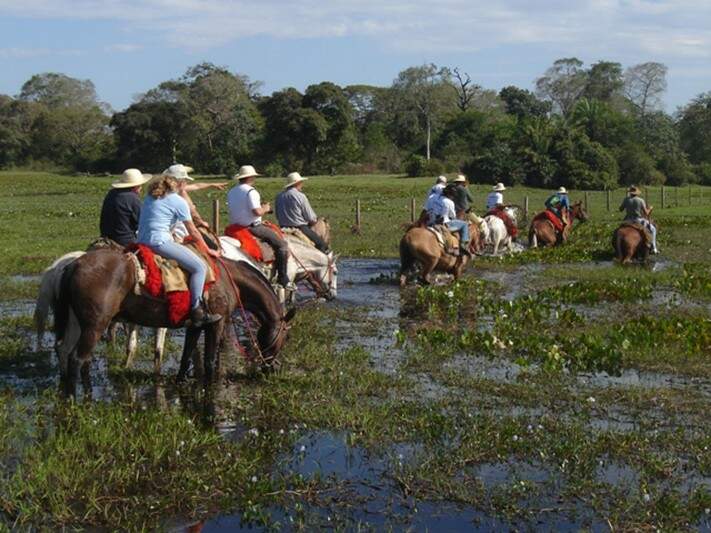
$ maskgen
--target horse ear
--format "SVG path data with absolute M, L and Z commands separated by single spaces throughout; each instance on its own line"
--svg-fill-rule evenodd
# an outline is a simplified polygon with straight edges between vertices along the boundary
M 293 319 L 296 313 L 296 307 L 291 307 L 282 318 L 282 320 L 288 323 L 289 322 Z

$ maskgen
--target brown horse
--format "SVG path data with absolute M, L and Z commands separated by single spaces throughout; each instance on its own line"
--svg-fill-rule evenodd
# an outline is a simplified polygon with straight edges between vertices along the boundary
M 452 274 L 455 280 L 459 278 L 469 260 L 466 255 L 455 256 L 446 252 L 440 244 L 436 235 L 425 227 L 412 226 L 401 239 L 399 248 L 401 261 L 400 276 L 400 286 L 405 286 L 407 279 L 407 274 L 419 264 L 421 267 L 420 278 L 424 284 L 430 284 L 430 275 L 435 271 L 440 271 Z M 470 231 L 474 232 L 474 225 L 470 223 Z
M 615 251 L 615 258 L 622 264 L 629 264 L 634 258 L 645 263 L 648 259 L 650 251 L 647 239 L 642 231 L 632 226 L 622 224 L 613 232 L 612 245 Z
M 569 235 L 572 230 L 574 220 L 587 221 L 589 217 L 581 202 L 579 201 L 572 205 L 568 217 L 568 221 L 565 225 L 562 234 L 559 234 L 552 223 L 545 218 L 534 218 L 530 225 L 529 234 L 529 247 L 534 248 L 540 246 L 544 247 L 549 246 L 553 246 L 567 241 Z
M 106 249 L 89 252 L 70 264 L 63 273 L 55 317 L 55 327 L 61 379 L 68 394 L 75 395 L 77 378 L 80 371 L 85 391 L 91 391 L 90 363 L 95 346 L 112 320 L 121 320 L 145 326 L 159 328 L 172 327 L 169 322 L 166 300 L 135 294 L 136 271 L 129 257 L 120 251 Z M 232 315 L 239 307 L 241 301 L 245 309 L 253 314 L 260 324 L 256 339 L 262 358 L 261 365 L 268 368 L 286 340 L 287 324 L 293 315 L 293 311 L 284 315 L 282 307 L 272 289 L 261 274 L 248 265 L 227 260 L 218 260 L 219 278 L 210 289 L 208 300 L 209 311 L 223 315 L 221 320 L 205 327 L 204 377 L 207 384 L 215 378 L 215 367 L 219 368 L 218 350 L 231 333 L 226 326 Z M 183 379 L 188 369 L 191 355 L 197 344 L 202 329 L 187 327 L 182 359 L 178 379 Z

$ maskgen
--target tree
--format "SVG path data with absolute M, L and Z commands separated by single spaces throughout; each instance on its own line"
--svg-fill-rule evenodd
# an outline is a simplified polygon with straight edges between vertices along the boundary
M 81 80 L 69 77 L 60 73 L 45 73 L 35 75 L 23 84 L 18 99 L 24 101 L 40 102 L 50 108 L 73 107 L 90 108 L 96 106 L 102 107 L 102 109 L 107 110 L 98 100 L 94 85 L 90 80 Z
M 426 136 L 426 159 L 430 160 L 433 124 L 439 119 L 441 113 L 453 104 L 452 98 L 447 96 L 451 94 L 450 73 L 448 69 L 439 67 L 431 63 L 416 67 L 411 67 L 399 73 L 393 84 L 392 88 L 398 103 L 400 113 L 406 112 L 408 107 L 416 110 L 419 119 L 423 122 Z
M 506 113 L 513 115 L 521 119 L 529 117 L 545 117 L 551 110 L 551 103 L 538 99 L 532 92 L 512 86 L 506 86 L 499 93 L 499 97 L 504 103 Z
M 31 154 L 32 140 L 32 128 L 37 116 L 42 107 L 32 102 L 21 101 L 5 95 L 0 95 L 0 168 L 17 165 L 22 165 L 26 163 Z
M 622 72 L 622 67 L 620 63 L 607 61 L 598 61 L 589 68 L 587 74 L 587 82 L 583 94 L 584 97 L 591 100 L 598 100 L 604 102 L 610 102 L 622 96 L 624 82 Z
M 575 103 L 585 90 L 588 80 L 588 73 L 582 68 L 583 62 L 576 57 L 559 59 L 554 62 L 553 66 L 548 69 L 543 76 L 536 81 L 536 91 L 539 97 L 550 100 L 553 104 L 553 109 L 565 116 L 571 111 Z
M 465 112 L 473 105 L 473 101 L 478 91 L 481 91 L 482 87 L 477 84 L 473 84 L 469 74 L 467 73 L 461 74 L 458 68 L 453 68 L 453 74 L 452 85 L 456 92 L 457 96 L 457 106 L 461 112 Z
M 711 163 L 711 91 L 699 95 L 695 98 L 688 105 L 681 109 L 678 115 L 678 125 L 682 149 L 689 155 L 690 161 L 694 163 Z
M 624 91 L 625 95 L 638 111 L 642 115 L 661 107 L 661 98 L 667 87 L 666 76 L 668 69 L 664 64 L 655 62 L 648 62 L 642 64 L 636 65 L 627 69 L 624 75 Z

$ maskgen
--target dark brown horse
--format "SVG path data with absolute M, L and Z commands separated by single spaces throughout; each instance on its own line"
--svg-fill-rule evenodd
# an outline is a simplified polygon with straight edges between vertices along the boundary
M 567 240 L 572 229 L 574 220 L 586 221 L 589 217 L 582 204 L 583 203 L 579 201 L 572 204 L 567 223 L 564 226 L 562 234 L 559 234 L 553 224 L 546 218 L 540 218 L 534 217 L 531 223 L 529 231 L 529 247 L 535 248 L 539 246 L 543 247 L 552 246 L 563 243 Z
M 628 264 L 635 259 L 644 262 L 648 260 L 650 250 L 648 240 L 643 231 L 633 226 L 622 224 L 613 232 L 612 244 L 615 251 L 615 258 L 622 264 Z
M 67 394 L 75 394 L 77 377 L 80 371 L 85 390 L 90 391 L 90 378 L 89 367 L 94 348 L 111 321 L 115 319 L 155 328 L 170 327 L 166 300 L 135 294 L 136 272 L 131 260 L 122 252 L 107 249 L 89 252 L 69 265 L 64 272 L 54 318 L 61 377 Z M 239 308 L 238 297 L 242 302 L 245 309 L 253 314 L 261 325 L 256 335 L 262 366 L 270 366 L 286 339 L 287 323 L 294 313 L 283 314 L 283 309 L 272 289 L 261 274 L 247 264 L 223 260 L 218 260 L 219 278 L 210 289 L 208 303 L 209 311 L 221 314 L 223 319 L 204 328 L 205 337 L 204 369 L 206 382 L 211 382 L 215 376 L 215 366 L 219 367 L 218 350 L 230 333 L 228 326 L 232 314 Z M 188 327 L 178 379 L 183 379 L 188 369 L 190 357 L 198 341 L 202 329 Z
M 407 274 L 418 265 L 421 267 L 420 278 L 424 284 L 430 284 L 430 275 L 435 271 L 442 271 L 453 275 L 455 280 L 459 278 L 469 260 L 466 255 L 455 256 L 446 252 L 440 244 L 436 235 L 426 227 L 412 226 L 402 238 L 399 246 L 401 262 L 400 275 L 400 285 L 405 286 L 407 279 Z M 470 231 L 474 231 L 475 226 L 470 223 Z M 470 251 L 472 245 L 470 240 Z

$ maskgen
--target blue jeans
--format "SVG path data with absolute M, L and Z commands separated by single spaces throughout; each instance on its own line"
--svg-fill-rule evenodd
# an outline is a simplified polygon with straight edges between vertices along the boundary
M 207 268 L 204 262 L 193 252 L 187 248 L 173 241 L 167 241 L 159 245 L 150 245 L 150 248 L 157 254 L 167 259 L 172 259 L 178 262 L 178 264 L 190 273 L 190 278 L 189 283 L 191 298 L 191 308 L 196 308 L 201 302 L 207 272 Z
M 449 229 L 456 231 L 460 233 L 461 245 L 464 246 L 464 244 L 468 243 L 470 239 L 469 230 L 469 226 L 467 222 L 462 220 L 452 220 L 446 224 Z

